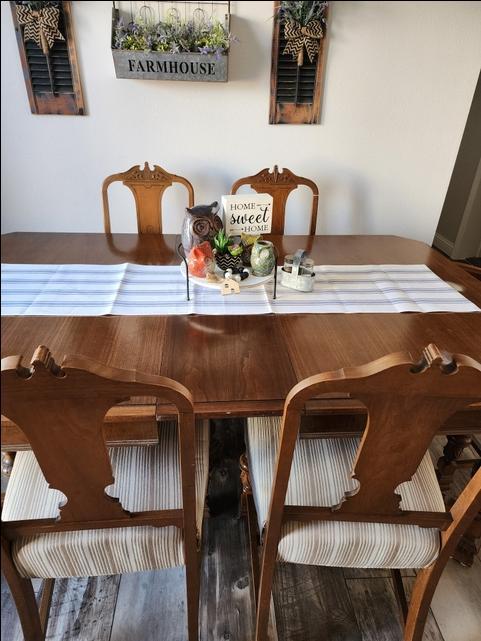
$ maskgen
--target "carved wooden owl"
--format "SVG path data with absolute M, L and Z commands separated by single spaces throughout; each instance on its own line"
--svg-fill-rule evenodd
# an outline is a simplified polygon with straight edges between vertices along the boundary
M 215 201 L 209 205 L 200 205 L 190 208 L 186 208 L 186 213 L 183 224 L 182 231 L 182 242 L 185 252 L 188 253 L 193 246 L 212 239 L 223 226 L 221 218 L 217 215 L 218 207 L 218 202 Z

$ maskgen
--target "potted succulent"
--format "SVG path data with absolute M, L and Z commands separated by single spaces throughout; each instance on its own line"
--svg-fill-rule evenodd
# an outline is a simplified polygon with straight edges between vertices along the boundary
M 214 17 L 207 17 L 201 9 L 190 18 L 182 18 L 177 10 L 173 9 L 167 18 L 156 22 L 151 15 L 144 13 L 136 19 L 129 22 L 120 17 L 119 10 L 114 8 L 112 19 L 112 53 L 117 78 L 211 81 L 227 81 L 228 65 L 228 54 L 230 43 L 237 39 L 229 33 L 229 13 L 224 23 Z
M 216 263 L 221 270 L 233 269 L 240 266 L 242 262 L 241 255 L 243 251 L 243 247 L 238 243 L 236 243 L 233 237 L 229 236 L 221 229 L 213 239 L 214 253 Z

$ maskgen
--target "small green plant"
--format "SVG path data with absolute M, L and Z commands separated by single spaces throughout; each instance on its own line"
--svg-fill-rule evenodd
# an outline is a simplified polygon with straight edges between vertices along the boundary
M 213 240 L 214 248 L 218 254 L 223 255 L 228 253 L 228 248 L 232 241 L 230 236 L 226 235 L 222 228 L 216 235 Z
M 232 243 L 228 245 L 228 252 L 229 252 L 231 256 L 238 257 L 241 255 L 244 249 L 242 245 L 239 243 L 232 242 Z

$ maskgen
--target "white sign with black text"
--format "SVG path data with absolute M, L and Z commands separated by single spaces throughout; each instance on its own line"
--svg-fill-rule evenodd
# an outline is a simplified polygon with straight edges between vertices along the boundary
M 266 233 L 270 233 L 272 224 L 273 197 L 268 194 L 253 194 L 251 195 L 232 195 L 222 196 L 222 206 L 225 231 L 227 235 L 240 235 L 242 232 L 251 235 L 256 235 Z

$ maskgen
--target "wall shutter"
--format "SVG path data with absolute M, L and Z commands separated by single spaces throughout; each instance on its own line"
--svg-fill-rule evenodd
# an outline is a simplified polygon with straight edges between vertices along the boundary
M 84 115 L 84 105 L 71 19 L 71 2 L 59 2 L 41 3 L 46 5 L 57 6 L 60 12 L 59 17 L 58 29 L 63 36 L 64 40 L 56 39 L 51 47 L 47 58 L 42 49 L 34 40 L 24 40 L 24 32 L 25 26 L 19 23 L 16 6 L 23 3 L 10 2 L 22 66 L 32 114 Z
M 274 18 L 272 51 L 270 108 L 269 124 L 319 124 L 322 88 L 323 72 L 325 57 L 325 38 L 321 39 L 319 53 L 311 63 L 305 54 L 303 66 L 299 66 L 291 54 L 283 54 L 287 41 L 284 34 L 283 26 L 277 17 L 281 2 L 277 0 L 274 4 Z

